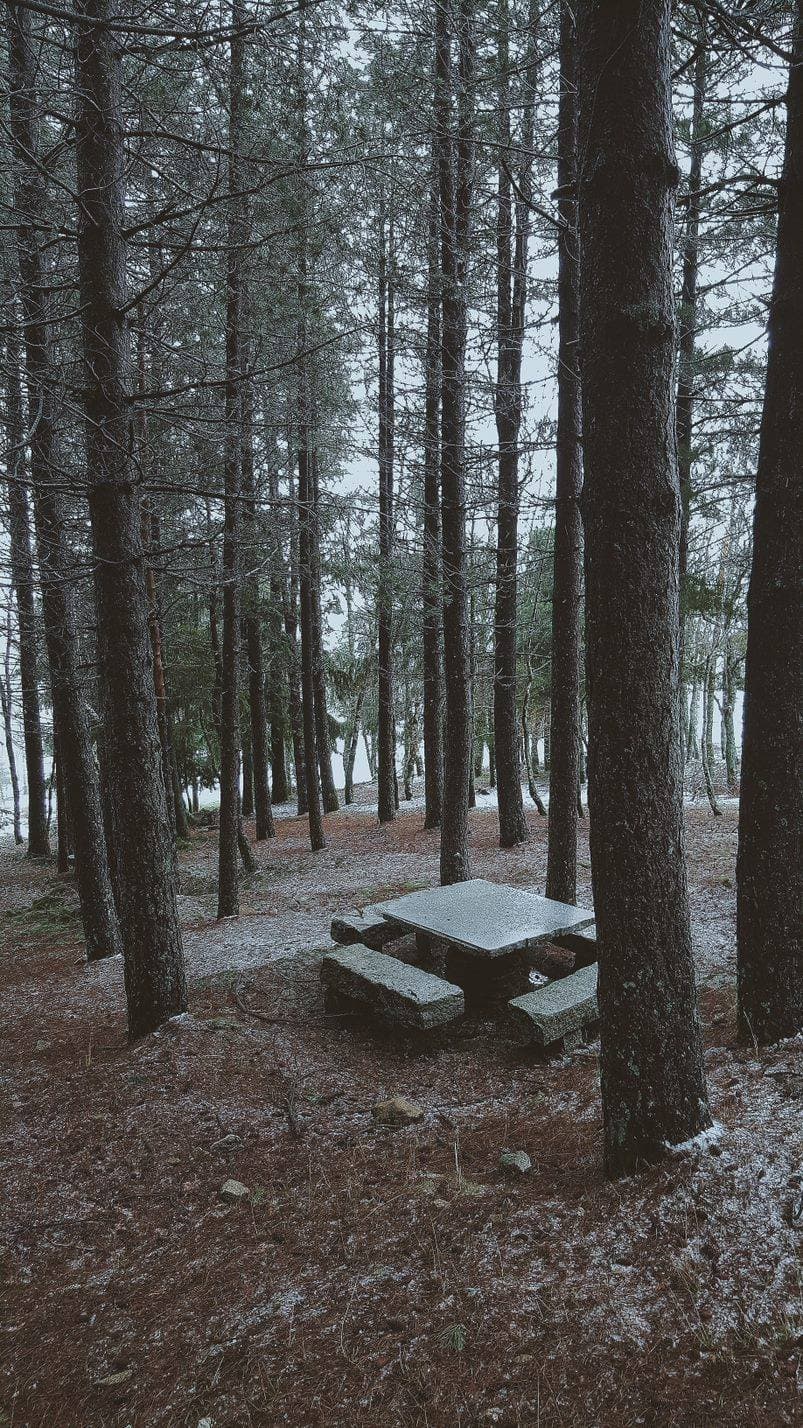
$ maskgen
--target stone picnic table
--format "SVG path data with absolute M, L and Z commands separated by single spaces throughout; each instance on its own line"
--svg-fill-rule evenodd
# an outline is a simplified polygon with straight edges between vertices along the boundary
M 417 891 L 374 905 L 372 910 L 387 921 L 415 933 L 420 954 L 444 964 L 446 977 L 464 987 L 467 993 L 507 995 L 519 985 L 527 966 L 526 953 L 531 949 L 565 935 L 579 933 L 594 925 L 594 911 L 567 905 L 512 886 L 495 884 L 481 878 Z

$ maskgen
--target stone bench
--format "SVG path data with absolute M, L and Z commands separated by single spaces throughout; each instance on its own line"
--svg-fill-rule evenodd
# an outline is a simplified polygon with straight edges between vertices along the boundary
M 327 990 L 337 996 L 364 1003 L 392 1023 L 406 1027 L 425 1030 L 441 1026 L 462 1016 L 464 1012 L 464 996 L 460 988 L 436 976 L 381 952 L 357 944 L 326 952 L 321 965 L 321 978 Z
M 598 961 L 596 934 L 595 926 L 585 929 L 560 935 L 553 939 L 555 945 L 574 953 L 574 966 L 576 971 L 594 964 Z
M 562 1041 L 565 1050 L 574 1049 L 581 1041 L 584 1028 L 598 1019 L 597 990 L 597 965 L 596 963 L 510 1001 L 509 1012 L 515 1031 L 521 1040 L 546 1048 Z
M 385 945 L 401 939 L 406 935 L 406 929 L 396 924 L 390 923 L 381 914 L 374 912 L 369 906 L 363 912 L 336 916 L 331 923 L 331 935 L 333 940 L 341 945 L 349 946 L 360 943 L 375 950 L 381 950 Z

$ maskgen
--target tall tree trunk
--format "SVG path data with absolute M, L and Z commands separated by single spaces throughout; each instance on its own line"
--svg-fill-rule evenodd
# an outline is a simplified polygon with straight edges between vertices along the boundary
M 702 738 L 705 748 L 705 756 L 709 769 L 713 767 L 714 761 L 713 729 L 714 723 L 714 713 L 716 698 L 716 670 L 717 658 L 715 650 L 711 651 L 707 665 L 706 674 L 706 686 L 704 690 L 704 702 L 702 723 L 703 731 Z
M 592 872 L 599 947 L 599 994 L 605 1165 L 610 1176 L 629 1172 L 710 1126 L 697 1015 L 684 853 L 679 687 L 679 549 L 681 514 L 674 427 L 673 202 L 678 175 L 672 138 L 670 0 L 581 0 L 578 15 L 581 174 L 579 191 L 580 279 L 580 343 L 583 391 L 587 678 Z M 615 836 L 611 836 L 611 810 L 617 809 Z
M 474 740 L 473 771 L 475 781 L 481 779 L 484 765 L 486 722 L 486 715 L 483 707 L 478 714 L 476 710 L 476 693 L 475 696 L 475 731 Z
M 215 779 L 219 778 L 219 766 L 221 723 L 221 710 L 223 679 L 223 662 L 218 615 L 218 590 L 220 582 L 220 573 L 209 504 L 207 502 L 206 515 L 206 522 L 209 550 L 209 585 L 208 608 L 210 644 L 213 668 L 213 681 L 211 695 L 211 710 L 212 722 L 217 742 L 217 750 L 213 749 L 211 741 L 207 739 L 210 760 Z
M 120 51 L 112 0 L 81 0 L 77 33 L 78 116 L 77 121 L 77 167 L 79 196 L 78 250 L 83 342 L 86 422 L 99 653 L 105 693 L 108 777 L 115 822 L 129 1035 L 143 1035 L 186 1008 L 186 992 L 172 846 L 158 728 L 138 492 L 131 456 L 131 393 L 125 248 L 124 243 L 123 138 L 120 114 Z
M 218 886 L 217 918 L 239 915 L 238 856 L 240 841 L 240 734 L 239 713 L 241 600 L 240 595 L 240 550 L 244 412 L 243 408 L 244 354 L 242 335 L 243 299 L 243 248 L 247 238 L 247 215 L 241 159 L 244 115 L 244 40 L 242 34 L 234 34 L 230 42 L 229 91 L 229 135 L 226 276 L 224 491 L 224 517 L 222 571 L 223 620 L 221 653 L 220 788 Z M 232 26 L 237 31 L 244 16 L 240 0 L 232 0 Z
M 697 300 L 699 257 L 700 194 L 704 153 L 704 115 L 707 67 L 709 62 L 705 20 L 702 14 L 698 20 L 698 46 L 694 71 L 692 116 L 690 138 L 691 159 L 688 180 L 688 197 L 683 254 L 676 421 L 679 477 L 681 498 L 680 579 L 681 611 L 681 650 L 682 655 L 685 616 L 685 582 L 687 565 L 688 533 L 692 491 L 694 398 L 694 371 L 697 325 Z M 681 657 L 681 677 L 685 673 Z
M 419 713 L 418 707 L 411 698 L 409 687 L 405 691 L 404 748 L 404 760 L 402 774 L 404 798 L 408 801 L 413 798 L 413 781 L 420 738 Z
M 780 190 L 775 271 L 769 321 L 768 363 L 759 449 L 753 532 L 753 557 L 749 588 L 737 884 L 738 1016 L 740 1038 L 767 1043 L 798 1034 L 803 1028 L 803 861 L 800 844 L 803 810 L 803 608 L 800 578 L 803 564 L 803 243 L 803 21 L 798 0 L 788 90 L 785 153 Z
M 285 639 L 284 666 L 286 677 L 290 733 L 292 742 L 298 816 L 302 816 L 308 812 L 307 799 L 301 685 L 301 662 L 298 644 L 298 628 L 296 587 L 298 518 L 293 486 L 293 452 L 295 448 L 294 433 L 288 430 L 289 558 L 291 578 L 289 587 L 285 567 L 279 521 L 278 474 L 274 473 L 271 479 L 271 501 L 275 536 L 272 554 L 272 587 L 278 591 Z
M 168 707 L 168 721 L 170 725 L 169 746 L 171 781 L 171 790 L 174 812 L 175 834 L 177 839 L 186 840 L 189 835 L 189 827 L 186 808 L 182 794 L 182 790 L 179 776 L 176 752 L 172 726 L 172 718 Z
M 691 687 L 689 701 L 686 741 L 686 758 L 696 760 L 700 754 L 698 730 L 700 715 L 700 702 L 701 690 L 698 666 L 697 632 L 695 630 L 691 644 L 684 642 L 685 661 L 686 668 L 691 671 Z
M 15 844 L 20 845 L 24 840 L 21 829 L 21 808 L 20 793 L 13 733 L 11 676 L 10 659 L 12 640 L 12 622 L 11 607 L 9 603 L 7 614 L 3 675 L 0 681 L 0 695 L 6 752 L 12 795 L 12 805 L 13 833 Z
M 174 857 L 178 820 L 172 773 L 172 753 L 159 593 L 150 546 L 159 540 L 159 522 L 152 512 L 150 499 L 146 494 L 141 501 L 141 536 L 145 560 L 145 576 L 148 605 L 148 626 L 152 653 L 158 729 L 162 753 L 162 771 L 165 782 L 166 800 Z M 147 389 L 147 366 L 146 359 L 147 335 L 144 309 L 140 305 L 137 335 L 137 365 L 138 391 L 141 399 L 136 417 L 137 456 L 142 484 L 147 485 L 151 470 L 150 431 L 144 396 Z
M 721 816 L 721 811 L 717 802 L 713 782 L 712 769 L 713 757 L 711 739 L 711 732 L 713 716 L 713 703 L 715 686 L 712 671 L 715 661 L 713 655 L 709 655 L 705 667 L 702 691 L 702 714 L 703 734 L 701 738 L 701 763 L 706 793 L 712 813 L 716 816 Z
M 324 813 L 338 811 L 339 803 L 332 770 L 332 753 L 326 684 L 324 628 L 322 608 L 322 576 L 320 522 L 320 472 L 318 446 L 313 442 L 309 454 L 310 491 L 311 497 L 309 536 L 314 702 L 317 759 Z
M 275 836 L 268 774 L 269 752 L 266 693 L 259 596 L 256 506 L 253 448 L 253 396 L 250 380 L 243 383 L 242 483 L 246 529 L 246 549 L 248 568 L 244 589 L 244 625 L 248 680 L 252 788 L 256 841 L 262 841 Z
M 517 710 L 517 578 L 519 497 L 518 474 L 518 440 L 522 411 L 521 360 L 526 292 L 527 210 L 519 200 L 516 205 L 516 252 L 513 256 L 512 145 L 511 134 L 508 0 L 500 0 L 498 53 L 499 73 L 498 116 L 499 162 L 497 184 L 497 377 L 495 389 L 495 415 L 499 447 L 496 580 L 494 630 L 494 730 L 496 751 L 500 846 L 507 847 L 526 841 L 528 833 L 523 807 L 518 749 Z
M 297 812 L 300 817 L 308 812 L 307 785 L 301 676 L 301 656 L 298 644 L 298 627 L 296 617 L 288 603 L 285 607 L 285 628 L 289 649 L 287 668 L 288 680 L 288 697 L 296 792 Z
M 298 641 L 298 621 L 294 607 L 286 597 L 284 603 L 285 632 L 288 643 L 288 697 L 296 790 L 297 812 L 300 817 L 308 812 L 307 783 L 301 668 L 302 662 Z
M 254 816 L 254 778 L 253 759 L 250 732 L 244 736 L 242 743 L 241 778 L 241 810 L 243 818 L 248 819 Z
M 120 930 L 112 891 L 98 775 L 79 665 L 74 595 L 71 584 L 72 562 L 65 538 L 62 500 L 58 485 L 61 475 L 53 394 L 58 388 L 51 353 L 47 295 L 48 276 L 40 244 L 47 229 L 47 197 L 41 176 L 36 90 L 37 60 L 30 29 L 30 11 L 23 5 L 9 5 L 11 70 L 10 97 L 11 126 L 15 152 L 15 216 L 21 284 L 34 520 L 46 645 L 50 670 L 54 717 L 59 729 L 59 756 L 70 812 L 77 881 L 87 956 L 89 960 L 121 952 Z
M 283 663 L 278 655 L 271 659 L 269 676 L 270 682 L 269 710 L 270 728 L 271 803 L 285 804 L 290 798 L 290 787 L 288 782 L 285 743 L 284 711 L 282 703 Z
M 319 651 L 316 635 L 313 587 L 314 489 L 313 457 L 310 447 L 310 395 L 307 347 L 308 335 L 309 273 L 305 202 L 302 197 L 302 218 L 298 241 L 298 327 L 297 331 L 298 415 L 298 482 L 297 499 L 299 604 L 301 645 L 301 687 L 306 795 L 311 848 L 314 852 L 325 847 L 318 752 L 316 741 L 315 664 Z M 299 13 L 297 47 L 297 103 L 299 168 L 303 175 L 309 163 L 309 139 L 307 117 L 306 66 L 306 18 L 303 5 Z
M 470 683 L 470 746 L 469 769 L 468 806 L 471 810 L 476 807 L 475 769 L 476 723 L 475 691 L 476 687 L 476 599 L 474 587 L 473 560 L 470 553 L 468 572 L 470 593 L 469 600 L 469 661 Z M 474 523 L 472 519 L 468 550 L 471 554 L 474 549 Z
M 54 753 L 54 769 L 56 784 L 57 856 L 57 867 L 59 875 L 67 876 L 70 872 L 71 832 L 68 804 L 67 782 L 64 774 L 57 723 L 54 717 L 53 731 Z
M 286 721 L 284 700 L 288 682 L 287 659 L 284 647 L 282 621 L 282 590 L 277 558 L 281 559 L 277 538 L 270 553 L 270 657 L 268 673 L 268 708 L 270 727 L 271 803 L 284 804 L 290 799 L 285 747 Z M 271 504 L 273 507 L 273 487 L 271 487 Z M 274 468 L 274 481 L 279 480 Z M 273 521 L 277 517 L 273 510 Z
M 442 352 L 441 361 L 441 499 L 445 710 L 443 799 L 440 868 L 441 884 L 451 884 L 470 878 L 468 843 L 468 796 L 471 750 L 471 711 L 466 548 L 465 413 L 466 282 L 469 251 L 469 229 L 474 167 L 472 123 L 474 52 L 469 0 L 452 0 L 458 7 L 458 75 L 455 83 L 452 64 L 451 5 L 445 0 L 436 6 L 436 130 L 438 138 L 441 229 Z M 457 126 L 453 129 L 453 93 L 457 92 Z
M 9 512 L 9 549 L 12 585 L 16 599 L 19 635 L 19 666 L 27 789 L 28 857 L 48 856 L 50 850 L 47 823 L 45 773 L 38 684 L 39 670 L 39 638 L 36 619 L 29 511 L 26 486 L 25 439 L 20 373 L 20 341 L 15 319 L 13 288 L 9 280 L 6 285 L 7 314 L 6 359 L 7 433 L 9 452 L 7 460 Z
M 560 0 L 560 84 L 558 126 L 558 175 L 560 228 L 558 242 L 558 292 L 559 310 L 558 389 L 551 677 L 551 734 L 546 895 L 572 905 L 576 900 L 578 789 L 580 785 L 580 692 L 582 527 L 579 503 L 582 484 L 581 413 L 578 337 L 578 295 L 579 273 L 576 199 L 578 94 L 577 89 L 577 42 L 574 7 L 566 0 Z
M 362 729 L 365 744 L 370 776 L 372 782 L 376 781 L 376 753 L 375 744 L 372 731 L 363 720 Z
M 314 629 L 311 557 L 312 487 L 310 454 L 306 444 L 306 403 L 301 397 L 299 420 L 298 487 L 299 563 L 303 735 L 305 764 L 305 779 L 311 846 L 314 852 L 326 846 L 323 825 L 321 795 L 316 740 L 314 653 L 315 636 Z
M 722 712 L 723 734 L 723 751 L 726 768 L 727 790 L 732 795 L 738 792 L 739 770 L 734 725 L 734 710 L 736 691 L 736 678 L 738 667 L 738 660 L 734 653 L 732 639 L 728 636 L 725 642 L 723 665 L 723 707 Z
M 439 452 L 441 364 L 440 357 L 440 290 L 438 243 L 440 222 L 436 139 L 433 139 L 429 207 L 426 350 L 425 355 L 424 469 L 424 493 L 422 576 L 423 697 L 423 724 L 425 803 L 424 828 L 440 827 L 443 796 L 443 740 L 442 620 Z
M 366 690 L 366 683 L 363 679 L 358 687 L 352 721 L 344 742 L 344 803 L 349 806 L 353 801 L 353 776 L 359 737 L 361 716 Z
M 393 229 L 391 216 L 386 234 L 385 202 L 383 197 L 379 220 L 379 314 L 378 337 L 379 389 L 378 411 L 379 493 L 379 559 L 377 608 L 378 622 L 378 817 L 380 824 L 392 821 L 396 814 L 395 780 L 396 739 L 392 636 L 392 572 L 394 477 L 394 329 Z
M 535 779 L 535 772 L 539 769 L 537 729 L 531 731 L 529 720 L 529 698 L 533 680 L 532 667 L 528 656 L 526 677 L 521 709 L 521 723 L 522 743 L 529 796 L 535 805 L 540 816 L 545 817 L 547 811 L 538 791 Z

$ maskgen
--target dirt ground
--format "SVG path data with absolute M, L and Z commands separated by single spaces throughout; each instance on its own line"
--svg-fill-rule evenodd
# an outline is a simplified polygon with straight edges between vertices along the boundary
M 710 1097 L 722 1137 L 625 1183 L 607 1184 L 601 1174 L 597 1047 L 540 1062 L 514 1046 L 500 1021 L 470 1018 L 429 1042 L 390 1033 L 363 1017 L 325 1014 L 317 966 L 332 915 L 436 879 L 438 845 L 415 807 L 380 831 L 363 792 L 363 807 L 328 818 L 328 849 L 312 856 L 299 820 L 280 818 L 275 839 L 258 847 L 259 871 L 244 882 L 240 919 L 214 923 L 215 830 L 197 830 L 180 857 L 191 1012 L 143 1043 L 126 1044 L 121 962 L 84 964 L 73 890 L 48 866 L 32 866 L 7 843 L 0 851 L 2 1136 L 0 1422 L 6 1428 L 225 1428 L 255 1425 L 340 1428 L 541 1428 L 803 1424 L 803 1041 L 763 1051 L 735 1047 L 733 1017 L 735 808 L 687 810 L 689 871 Z M 502 853 L 492 810 L 472 813 L 473 873 L 543 891 L 547 829 L 533 811 L 529 845 Z M 394 1093 L 410 1097 L 425 1110 L 420 1124 L 390 1131 L 372 1120 L 372 1104 Z M 512 1179 L 498 1163 L 503 1148 L 528 1151 L 533 1171 Z M 581 837 L 579 902 L 591 896 L 586 832 Z M 226 1203 L 219 1189 L 232 1176 L 251 1192 L 241 1203 Z

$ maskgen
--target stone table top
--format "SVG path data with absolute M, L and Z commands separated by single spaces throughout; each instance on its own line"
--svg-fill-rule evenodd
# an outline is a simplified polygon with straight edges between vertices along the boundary
M 581 931 L 594 923 L 594 912 L 542 897 L 519 888 L 473 879 L 461 883 L 417 891 L 377 905 L 371 909 L 390 921 L 491 958 L 527 948 L 565 933 Z

